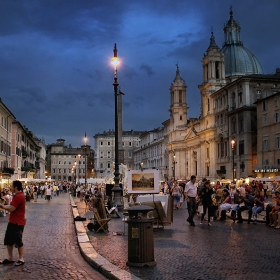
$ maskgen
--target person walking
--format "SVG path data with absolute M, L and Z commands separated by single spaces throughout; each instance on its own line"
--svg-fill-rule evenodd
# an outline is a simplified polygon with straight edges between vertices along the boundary
M 6 231 L 4 239 L 4 243 L 7 247 L 8 256 L 7 259 L 3 260 L 0 264 L 7 265 L 15 263 L 15 266 L 19 266 L 25 264 L 23 256 L 24 248 L 22 240 L 22 236 L 26 222 L 25 215 L 25 209 L 26 203 L 23 191 L 22 182 L 15 180 L 12 184 L 10 188 L 14 195 L 10 205 L 6 205 L 0 204 L 0 208 L 1 208 L 10 212 L 9 221 Z M 14 245 L 18 250 L 19 258 L 16 264 L 13 259 L 13 249 Z
M 196 201 L 197 191 L 197 187 L 195 184 L 196 180 L 196 176 L 194 175 L 192 175 L 189 182 L 186 184 L 184 193 L 186 198 L 189 216 L 187 219 L 187 222 L 189 222 L 191 226 L 195 226 L 195 224 L 193 220 L 196 210 Z
M 208 226 L 212 226 L 211 222 L 210 224 L 210 219 L 213 214 L 212 207 L 211 207 L 213 203 L 212 202 L 212 196 L 214 193 L 213 189 L 210 184 L 210 182 L 208 179 L 204 184 L 204 186 L 200 193 L 201 200 L 203 207 L 203 212 L 201 216 L 200 223 L 201 224 L 202 224 L 207 210 L 208 214 Z
M 47 188 L 45 191 L 47 201 L 50 202 L 52 189 L 51 188 L 49 184 Z
M 38 192 L 38 187 L 39 186 L 35 185 L 33 190 L 33 194 L 34 202 L 37 202 Z
M 173 201 L 174 205 L 174 210 L 179 209 L 180 198 L 181 194 L 182 191 L 180 186 L 179 186 L 177 182 L 174 182 L 173 187 L 172 185 L 171 191 L 174 202 Z

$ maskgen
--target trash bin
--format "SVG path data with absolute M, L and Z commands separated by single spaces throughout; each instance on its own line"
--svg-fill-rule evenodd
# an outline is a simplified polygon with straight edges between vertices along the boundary
M 154 252 L 153 229 L 153 218 L 148 218 L 147 215 L 148 212 L 153 211 L 153 207 L 142 205 L 138 205 L 136 206 L 132 206 L 127 209 L 129 217 L 127 220 L 128 228 L 128 260 L 126 264 L 129 266 L 143 267 L 147 266 L 148 267 L 157 265 L 154 259 Z

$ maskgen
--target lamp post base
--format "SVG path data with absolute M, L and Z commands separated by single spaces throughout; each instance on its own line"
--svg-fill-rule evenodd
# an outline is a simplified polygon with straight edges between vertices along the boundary
M 123 212 L 123 204 L 121 200 L 122 198 L 122 189 L 118 186 L 114 186 L 112 189 L 112 190 L 114 193 L 114 199 L 113 204 L 118 207 L 118 212 Z

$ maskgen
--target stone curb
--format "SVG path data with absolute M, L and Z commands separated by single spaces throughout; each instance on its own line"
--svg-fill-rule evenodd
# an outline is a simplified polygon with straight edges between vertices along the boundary
M 84 225 L 82 221 L 74 221 L 77 238 L 80 250 L 82 255 L 87 262 L 98 271 L 102 274 L 110 279 L 117 280 L 141 280 L 141 279 L 130 273 L 116 266 L 111 263 L 106 259 L 97 253 L 90 242 Z M 76 205 L 70 193 L 70 203 L 72 208 L 73 218 L 80 216 Z

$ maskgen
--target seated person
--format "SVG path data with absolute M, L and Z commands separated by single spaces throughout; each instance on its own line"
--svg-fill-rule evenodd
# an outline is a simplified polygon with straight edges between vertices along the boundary
M 243 197 L 242 202 L 244 202 L 244 205 L 239 207 L 238 211 L 237 209 L 238 223 L 243 223 L 243 221 L 241 213 L 243 211 L 248 210 L 248 224 L 250 224 L 252 213 L 252 208 L 254 205 L 254 197 L 251 195 L 249 190 L 246 190 L 245 192 L 245 196 Z
M 232 205 L 231 197 L 229 192 L 228 189 L 224 188 L 222 193 L 221 204 L 219 206 L 219 212 L 217 220 L 221 220 L 221 215 L 222 211 L 226 211 L 230 209 Z
M 239 193 L 239 190 L 235 190 L 237 191 L 234 194 L 234 198 L 231 214 L 231 216 L 234 222 L 235 222 L 236 217 L 236 213 L 239 207 L 240 201 L 241 203 L 242 198 Z
M 278 215 L 280 211 L 280 192 L 278 191 L 276 191 L 275 194 L 275 198 L 273 200 L 273 207 L 270 213 L 269 214 L 269 221 L 270 221 L 269 225 L 271 226 L 275 226 L 276 228 L 280 228 L 280 222 Z M 278 226 L 277 223 L 277 219 L 278 221 Z
M 263 211 L 264 209 L 264 196 L 261 196 L 260 190 L 258 189 L 255 190 L 254 202 L 255 206 L 252 208 L 253 220 L 254 218 L 254 223 L 256 223 L 257 218 L 257 214 Z

